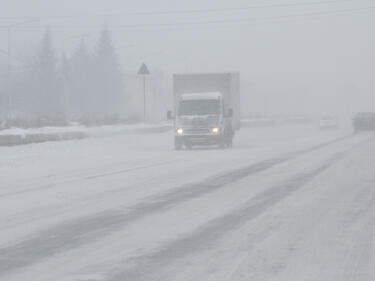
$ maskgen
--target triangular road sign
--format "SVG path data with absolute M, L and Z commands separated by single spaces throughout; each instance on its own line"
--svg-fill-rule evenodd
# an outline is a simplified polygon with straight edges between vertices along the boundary
M 150 75 L 150 72 L 147 67 L 145 63 L 143 63 L 138 72 L 138 75 Z

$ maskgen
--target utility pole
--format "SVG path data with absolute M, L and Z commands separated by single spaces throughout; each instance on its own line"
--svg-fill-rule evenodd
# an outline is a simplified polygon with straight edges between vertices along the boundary
M 11 34 L 12 26 L 8 26 L 8 42 L 7 61 L 7 78 L 8 84 L 7 88 L 8 94 L 8 114 L 11 119 L 12 117 L 12 111 L 13 105 L 11 89 L 12 81 L 11 82 L 12 76 L 12 71 L 11 64 L 12 64 L 11 60 L 12 56 L 11 51 Z
M 143 63 L 138 72 L 138 75 L 142 75 L 143 77 L 143 119 L 145 123 L 147 118 L 146 111 L 146 75 L 150 75 L 150 72 L 147 67 L 145 63 Z
M 144 119 L 144 123 L 146 120 L 146 75 L 143 75 L 143 100 L 144 102 L 143 107 Z
M 8 51 L 7 64 L 8 78 L 10 81 L 11 73 L 11 56 L 12 58 L 11 51 L 11 32 L 12 26 L 8 26 Z

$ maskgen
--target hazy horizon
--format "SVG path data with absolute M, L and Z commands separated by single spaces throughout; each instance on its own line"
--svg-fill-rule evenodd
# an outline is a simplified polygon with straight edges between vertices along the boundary
M 25 24 L 14 29 L 12 33 L 12 60 L 14 65 L 21 63 L 30 50 L 37 45 L 46 29 L 50 30 L 59 55 L 63 52 L 71 54 L 83 37 L 91 49 L 105 26 L 110 30 L 115 48 L 121 59 L 122 68 L 125 73 L 135 73 L 142 62 L 146 62 L 150 69 L 161 71 L 168 77 L 177 72 L 210 72 L 237 71 L 241 73 L 242 96 L 242 112 L 284 113 L 315 113 L 352 114 L 358 111 L 375 111 L 375 84 L 373 80 L 375 60 L 375 37 L 370 37 L 375 21 L 371 1 L 312 1 L 307 0 L 303 2 L 294 0 L 272 1 L 192 1 L 131 1 L 33 1 L 19 0 L 15 1 L 2 1 L 0 12 L 0 69 L 6 68 L 7 34 L 6 25 L 21 23 L 31 18 L 39 18 L 38 22 Z

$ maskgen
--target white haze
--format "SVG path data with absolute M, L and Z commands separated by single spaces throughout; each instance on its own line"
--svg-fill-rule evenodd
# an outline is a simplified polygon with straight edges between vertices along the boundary
M 0 0 L 0 281 L 358 281 L 375 281 L 375 0 Z M 144 78 L 137 73 L 144 62 L 152 74 Z M 8 61 L 8 42 L 12 53 Z
M 374 8 L 371 1 L 355 0 L 312 5 L 262 8 L 256 7 L 286 3 L 302 3 L 302 1 L 244 1 L 237 0 L 185 1 L 165 0 L 161 1 L 95 0 L 78 1 L 74 0 L 56 1 L 2 0 L 0 6 L 0 67 L 5 77 L 7 42 L 7 31 L 4 26 L 37 17 L 40 21 L 15 28 L 12 35 L 13 65 L 22 64 L 42 38 L 44 32 L 48 28 L 60 56 L 63 51 L 69 55 L 74 51 L 83 36 L 90 48 L 94 47 L 104 26 L 109 29 L 117 52 L 120 56 L 123 73 L 127 74 L 136 73 L 141 63 L 146 62 L 154 73 L 163 73 L 162 89 L 171 98 L 171 74 L 185 72 L 208 72 L 239 71 L 241 75 L 243 113 L 255 112 L 271 114 L 280 113 L 329 113 L 350 115 L 358 111 L 370 111 L 375 109 L 375 63 Z M 205 12 L 206 9 L 239 8 L 243 9 Z M 262 19 L 238 23 L 231 21 L 256 18 Z M 315 16 L 282 17 L 311 13 Z M 204 22 L 212 22 L 227 21 L 232 23 L 200 24 Z M 341 14 L 329 13 L 333 11 L 350 11 Z M 183 14 L 175 11 L 196 11 Z M 164 113 L 165 107 L 159 110 Z

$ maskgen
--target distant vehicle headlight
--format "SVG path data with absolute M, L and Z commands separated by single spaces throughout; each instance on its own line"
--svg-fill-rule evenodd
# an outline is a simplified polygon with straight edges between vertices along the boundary
M 220 132 L 220 128 L 219 127 L 215 127 L 213 128 L 212 129 L 212 133 L 217 134 Z
M 183 135 L 184 131 L 182 128 L 178 128 L 176 132 L 177 132 L 178 135 Z

